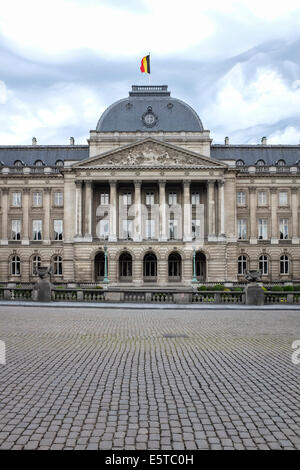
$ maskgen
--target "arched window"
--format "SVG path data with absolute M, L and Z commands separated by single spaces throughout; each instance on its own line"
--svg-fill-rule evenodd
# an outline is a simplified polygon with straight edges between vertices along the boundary
M 57 160 L 55 164 L 57 166 L 64 166 L 64 162 L 61 160 Z
M 38 269 L 41 265 L 41 257 L 37 255 L 35 255 L 32 259 L 32 274 L 33 276 L 37 276 L 38 274 Z
M 57 276 L 61 276 L 63 273 L 63 268 L 62 257 L 60 256 L 54 256 L 52 262 L 52 269 L 53 275 Z
M 265 161 L 261 159 L 257 161 L 256 164 L 258 166 L 264 166 L 265 165 Z
M 21 265 L 20 258 L 17 256 L 13 256 L 11 260 L 11 275 L 20 275 L 21 273 Z
M 280 258 L 280 274 L 289 274 L 290 261 L 288 256 L 286 255 L 282 255 Z
M 286 164 L 285 160 L 281 159 L 279 161 L 278 159 L 277 165 L 280 166 L 285 166 Z
M 43 166 L 43 162 L 40 160 L 36 160 L 34 164 L 36 166 Z
M 171 253 L 168 258 L 168 276 L 170 281 L 180 281 L 181 277 L 181 258 L 180 254 L 176 253 Z
M 267 256 L 265 255 L 261 255 L 259 258 L 259 270 L 260 270 L 262 275 L 268 275 L 269 267 L 269 261 Z
M 101 252 L 97 254 L 95 258 L 95 281 L 101 281 L 104 279 L 105 269 L 105 257 L 103 252 Z
M 240 275 L 244 275 L 246 273 L 247 269 L 247 260 L 246 256 L 242 255 L 238 257 L 238 274 Z
M 119 276 L 121 281 L 131 281 L 132 279 L 132 256 L 127 252 L 120 254 L 119 261 Z
M 205 281 L 206 279 L 206 258 L 205 254 L 199 251 L 199 252 L 196 253 L 195 261 L 196 267 L 195 265 L 196 271 L 196 278 L 201 281 Z
M 144 280 L 147 281 L 155 281 L 157 276 L 157 259 L 154 253 L 147 253 L 144 257 L 143 266 L 143 270 Z
M 236 161 L 236 166 L 244 166 L 245 164 L 243 160 L 241 159 L 240 159 Z
M 17 160 L 14 162 L 14 166 L 23 166 L 23 162 L 19 160 Z

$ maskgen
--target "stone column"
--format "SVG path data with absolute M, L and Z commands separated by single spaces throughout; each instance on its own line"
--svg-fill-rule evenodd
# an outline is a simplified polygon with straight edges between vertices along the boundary
M 219 226 L 219 230 L 218 234 L 220 237 L 224 237 L 225 235 L 224 215 L 224 181 L 220 180 L 222 181 L 218 181 L 218 214 Z
M 76 237 L 81 238 L 82 236 L 82 181 L 78 180 L 79 181 L 75 181 L 76 187 L 76 226 L 75 231 Z
M 183 241 L 192 241 L 192 229 L 191 210 L 191 206 L 190 185 L 191 181 L 186 179 L 183 183 L 184 190 L 183 197 L 183 215 L 184 213 L 183 222 Z
M 294 244 L 298 244 L 299 242 L 299 237 L 298 226 L 299 222 L 298 213 L 299 208 L 298 195 L 298 189 L 296 188 L 292 188 L 291 191 L 292 199 L 291 203 L 292 209 L 292 243 Z
M 208 241 L 214 241 L 216 236 L 215 223 L 215 210 L 214 189 L 214 181 L 208 181 L 207 184 L 207 201 L 208 223 Z
M 1 245 L 8 245 L 8 221 L 9 201 L 9 189 L 7 188 L 2 188 L 1 194 L 2 196 L 1 206 L 2 212 L 2 226 Z
M 257 243 L 258 233 L 258 229 L 256 217 L 257 198 L 256 191 L 256 187 L 249 187 L 250 199 L 250 244 L 255 244 Z
M 277 244 L 279 243 L 279 239 L 278 234 L 279 233 L 277 219 L 277 208 L 278 204 L 277 197 L 277 189 L 273 188 L 272 187 L 270 191 L 271 195 L 271 244 Z
M 142 217 L 141 196 L 141 181 L 137 181 L 134 183 L 135 187 L 135 194 L 134 199 L 135 209 L 135 213 L 134 226 L 133 241 L 137 242 L 142 240 Z
M 166 193 L 165 189 L 166 181 L 164 180 L 159 180 L 159 204 L 160 222 L 159 241 L 167 241 L 168 237 L 167 232 L 167 221 L 166 200 Z
M 92 241 L 92 182 L 90 181 L 85 181 L 85 230 L 84 235 L 85 241 Z
M 50 224 L 51 224 L 50 216 L 51 206 L 51 188 L 45 188 L 44 190 L 43 205 L 45 209 L 44 210 L 44 218 L 42 232 L 42 239 L 44 244 L 50 244 L 51 242 Z
M 24 188 L 23 190 L 22 205 L 22 210 L 23 216 L 21 232 L 22 230 L 22 239 L 21 244 L 24 245 L 29 245 L 29 210 L 30 200 L 29 202 L 30 194 L 30 189 L 28 188 Z
M 117 192 L 117 181 L 113 180 L 112 180 L 108 183 L 110 183 L 110 197 L 109 226 L 109 241 L 112 242 L 116 242 L 117 240 L 117 201 L 118 197 Z

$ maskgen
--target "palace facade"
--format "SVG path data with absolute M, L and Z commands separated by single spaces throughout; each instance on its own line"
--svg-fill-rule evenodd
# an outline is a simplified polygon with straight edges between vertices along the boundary
M 73 137 L 68 145 L 38 145 L 35 138 L 29 146 L 0 146 L 0 205 L 0 282 L 32 282 L 37 280 L 36 271 L 37 266 L 51 266 L 53 281 L 59 283 L 102 283 L 105 277 L 111 286 L 185 286 L 193 282 L 242 282 L 247 269 L 260 269 L 264 281 L 300 281 L 299 212 L 300 166 L 300 145 L 268 145 L 265 136 L 258 145 L 230 145 L 228 137 L 223 145 L 215 145 L 195 111 L 185 103 L 172 97 L 166 86 L 133 86 L 128 97 L 113 104 L 103 113 L 95 130 L 91 131 L 87 145 L 75 145 Z

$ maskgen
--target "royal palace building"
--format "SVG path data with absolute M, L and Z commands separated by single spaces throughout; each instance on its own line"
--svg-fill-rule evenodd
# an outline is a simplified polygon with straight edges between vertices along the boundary
M 0 282 L 32 282 L 37 280 L 36 267 L 51 266 L 52 280 L 57 283 L 108 283 L 113 286 L 186 286 L 194 282 L 243 282 L 245 271 L 258 268 L 266 282 L 300 281 L 299 209 L 300 169 L 300 145 L 268 145 L 265 137 L 256 145 L 230 145 L 227 137 L 223 145 L 213 144 L 209 130 L 205 130 L 197 114 L 189 105 L 171 96 L 167 86 L 133 86 L 128 97 L 113 104 L 103 113 L 95 129 L 91 131 L 86 145 L 75 145 L 73 137 L 68 145 L 39 145 L 34 137 L 29 146 L 0 146 Z

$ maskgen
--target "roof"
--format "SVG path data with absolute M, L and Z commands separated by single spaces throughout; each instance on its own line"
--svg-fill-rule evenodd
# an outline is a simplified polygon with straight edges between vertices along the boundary
M 172 98 L 166 85 L 160 86 L 132 86 L 132 90 L 129 94 L 128 98 L 122 99 L 109 106 L 99 119 L 96 130 L 99 132 L 112 132 L 116 131 L 123 132 L 132 132 L 139 131 L 156 132 L 160 131 L 175 132 L 184 131 L 195 132 L 199 132 L 203 131 L 203 125 L 197 113 L 186 103 L 176 98 Z M 152 114 L 154 118 L 153 122 L 148 122 L 144 119 L 147 114 Z
M 259 160 L 264 160 L 266 165 L 274 165 L 280 160 L 284 160 L 288 166 L 296 165 L 300 159 L 300 146 L 294 145 L 211 145 L 211 157 L 217 160 L 233 160 L 235 161 L 241 159 L 247 166 L 254 165 Z
M 88 145 L 65 145 L 61 146 L 49 145 L 45 146 L 37 145 L 31 146 L 0 146 L 0 162 L 8 166 L 12 166 L 16 160 L 21 160 L 26 165 L 30 166 L 34 165 L 37 160 L 41 160 L 47 165 L 51 166 L 55 164 L 57 160 L 69 160 L 74 161 L 87 159 L 89 156 L 89 149 Z

